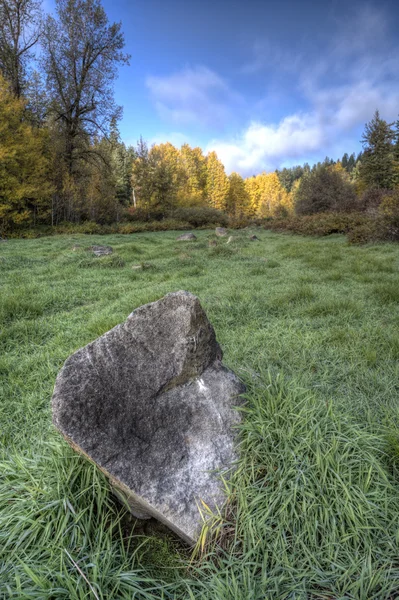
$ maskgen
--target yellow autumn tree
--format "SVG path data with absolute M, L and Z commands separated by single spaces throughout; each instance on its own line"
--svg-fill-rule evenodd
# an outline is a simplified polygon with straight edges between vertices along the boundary
M 229 180 L 225 172 L 224 166 L 218 158 L 216 152 L 213 151 L 208 154 L 207 159 L 207 170 L 206 193 L 208 203 L 210 206 L 219 210 L 225 210 L 227 196 L 229 189 Z
M 0 74 L 0 228 L 5 231 L 16 225 L 27 224 L 43 216 L 48 210 L 52 188 L 49 183 L 49 162 L 46 154 L 47 134 L 45 130 L 35 128 L 25 121 L 25 101 L 17 98 L 12 94 L 5 79 Z
M 277 173 L 265 173 L 265 172 L 256 176 L 258 188 L 259 203 L 257 209 L 257 214 L 262 217 L 273 216 L 280 214 L 287 214 L 292 212 L 292 201 L 290 196 L 280 182 Z
M 183 144 L 180 151 L 181 165 L 184 172 L 184 182 L 179 193 L 181 206 L 196 206 L 205 204 L 206 196 L 207 174 L 207 162 L 206 158 L 203 154 L 202 149 L 198 147 L 192 148 L 187 144 Z
M 226 200 L 226 212 L 230 215 L 236 218 L 239 218 L 247 214 L 250 206 L 250 198 L 243 179 L 238 173 L 234 172 L 229 176 L 229 189 Z
M 253 176 L 245 179 L 245 187 L 248 194 L 249 200 L 248 213 L 251 217 L 257 215 L 259 208 L 261 200 L 261 190 L 259 185 L 260 181 L 257 176 Z
M 176 206 L 178 193 L 182 183 L 183 174 L 180 151 L 169 142 L 152 146 L 148 154 L 150 174 L 152 181 L 152 204 L 163 210 L 167 211 Z

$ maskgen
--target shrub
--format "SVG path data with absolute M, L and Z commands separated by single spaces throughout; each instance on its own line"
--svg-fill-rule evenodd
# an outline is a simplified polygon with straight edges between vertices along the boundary
M 391 194 L 390 190 L 381 189 L 373 188 L 369 188 L 364 191 L 360 198 L 358 198 L 357 203 L 358 210 L 376 214 L 380 205 L 386 196 Z
M 299 185 L 295 198 L 295 212 L 299 215 L 309 215 L 329 211 L 350 211 L 355 209 L 356 205 L 356 196 L 353 185 L 348 181 L 338 172 L 330 169 L 322 165 L 314 171 L 303 177 Z
M 310 235 L 325 236 L 339 233 L 348 235 L 348 240 L 352 243 L 364 243 L 380 239 L 385 239 L 381 233 L 381 222 L 377 219 L 363 213 L 338 213 L 328 212 L 311 215 L 298 216 L 287 219 L 264 220 L 263 228 L 279 231 L 288 231 L 305 235 Z
M 149 208 L 135 207 L 129 207 L 124 213 L 123 217 L 128 221 L 141 222 L 157 221 L 161 221 L 165 216 L 165 212 L 159 208 L 153 207 Z
M 208 225 L 228 226 L 228 218 L 226 214 L 216 209 L 209 207 L 181 207 L 171 212 L 171 217 L 179 221 L 184 221 L 195 227 L 202 227 Z

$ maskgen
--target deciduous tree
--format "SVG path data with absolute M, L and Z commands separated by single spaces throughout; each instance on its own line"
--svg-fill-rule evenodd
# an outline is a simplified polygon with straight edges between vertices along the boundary
M 49 162 L 47 155 L 47 132 L 33 127 L 24 120 L 25 112 L 25 102 L 21 99 L 16 98 L 5 79 L 0 76 L 0 228 L 4 231 L 12 226 L 28 224 L 46 216 L 50 205 L 50 196 L 52 191 L 50 183 Z
M 41 15 L 40 8 L 41 2 L 37 0 L 0 0 L 0 70 L 11 86 L 11 90 L 17 98 L 21 96 L 26 86 L 27 65 L 32 56 L 32 49 L 39 40 L 41 29 Z
M 229 180 L 225 172 L 224 166 L 218 158 L 216 152 L 213 151 L 208 154 L 207 159 L 207 175 L 206 192 L 207 200 L 210 206 L 219 210 L 225 210 L 227 196 L 229 189 Z

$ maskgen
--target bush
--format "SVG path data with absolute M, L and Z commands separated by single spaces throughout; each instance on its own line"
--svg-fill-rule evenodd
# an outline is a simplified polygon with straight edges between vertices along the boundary
M 130 207 L 125 211 L 123 216 L 124 220 L 136 222 L 141 222 L 160 221 L 165 217 L 165 212 L 159 208 L 153 207 L 147 209 L 140 207 Z
M 348 181 L 338 172 L 324 166 L 322 166 L 302 178 L 295 196 L 295 212 L 299 215 L 309 215 L 328 211 L 343 212 L 353 211 L 356 207 L 356 197 L 354 186 Z
M 361 196 L 357 201 L 358 210 L 375 214 L 377 213 L 379 207 L 387 195 L 391 195 L 391 191 L 383 189 L 370 188 L 365 190 Z
M 228 226 L 228 218 L 226 214 L 216 209 L 209 207 L 181 207 L 171 212 L 171 217 L 179 221 L 184 221 L 188 223 L 193 227 L 203 227 L 207 225 L 222 226 Z
M 311 215 L 293 217 L 286 219 L 281 219 L 265 220 L 262 226 L 266 229 L 271 229 L 277 231 L 288 231 L 305 235 L 310 235 L 325 236 L 333 234 L 348 234 L 348 240 L 352 243 L 364 243 L 378 239 L 383 239 L 378 232 L 379 228 L 378 220 L 366 214 L 357 212 L 351 213 L 339 213 L 328 212 Z

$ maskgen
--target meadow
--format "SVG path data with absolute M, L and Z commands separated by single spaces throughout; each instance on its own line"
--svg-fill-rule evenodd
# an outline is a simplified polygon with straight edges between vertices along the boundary
M 345 237 L 311 238 L 258 230 L 233 231 L 234 240 L 216 239 L 211 230 L 196 231 L 197 242 L 176 242 L 177 231 L 104 236 L 69 235 L 31 240 L 10 240 L 0 245 L 0 598 L 55 600 L 173 599 L 236 600 L 291 599 L 307 600 L 388 599 L 399 598 L 399 244 L 349 246 Z M 216 539 L 207 534 L 195 556 L 173 536 L 164 533 L 153 523 L 146 526 L 127 515 L 110 494 L 108 483 L 95 467 L 73 452 L 51 425 L 50 399 L 57 374 L 67 356 L 125 319 L 136 307 L 183 288 L 199 296 L 224 352 L 224 361 L 248 386 L 239 437 L 240 459 L 234 477 L 228 482 L 230 501 L 216 522 Z M 112 245 L 114 254 L 97 259 L 87 249 L 93 244 Z M 255 232 L 260 241 L 248 240 Z

